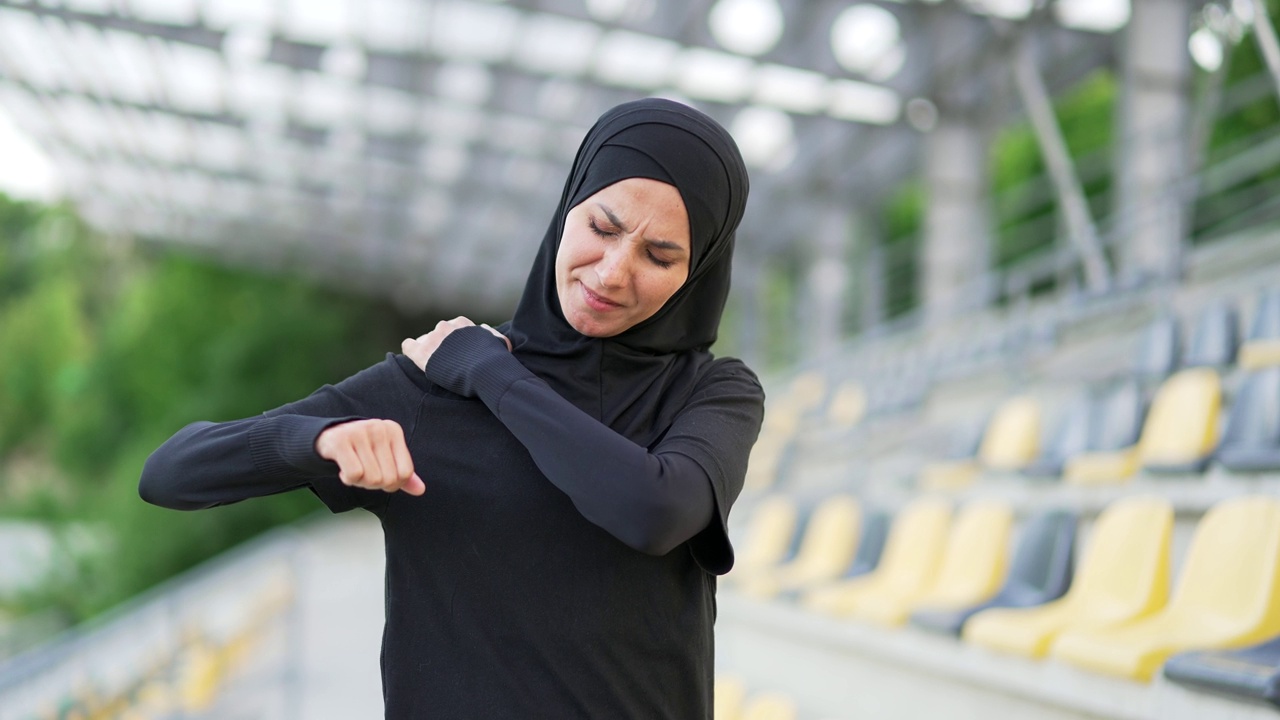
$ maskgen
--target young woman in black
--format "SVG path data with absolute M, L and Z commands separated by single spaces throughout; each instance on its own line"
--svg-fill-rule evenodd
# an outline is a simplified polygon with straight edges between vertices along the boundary
M 763 393 L 755 375 L 741 361 L 710 356 L 729 285 L 733 240 L 747 197 L 747 175 L 736 147 L 725 130 L 696 109 L 651 98 L 618 106 L 601 116 L 582 144 L 512 320 L 494 331 L 460 317 L 402 345 L 403 353 L 258 418 L 186 426 L 148 458 L 139 487 L 144 500 L 173 509 L 200 509 L 306 486 L 336 513 L 363 507 L 380 517 L 386 538 L 386 616 L 381 662 L 387 718 L 711 718 L 716 577 L 733 565 L 725 521 L 741 486 L 763 415 Z

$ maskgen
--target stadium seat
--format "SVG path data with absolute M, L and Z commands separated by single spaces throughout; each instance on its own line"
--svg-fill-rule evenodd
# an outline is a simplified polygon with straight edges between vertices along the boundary
M 923 607 L 953 609 L 968 607 L 993 597 L 1005 579 L 1013 521 L 1013 511 L 1006 501 L 978 500 L 969 503 L 960 510 L 953 524 L 937 578 L 928 591 L 910 607 L 885 608 L 877 615 L 883 624 L 899 625 L 907 621 L 913 608 Z
M 1005 502 L 975 501 L 961 509 L 951 526 L 935 576 L 913 592 L 900 592 L 901 588 L 877 591 L 865 591 L 850 598 L 843 614 L 887 627 L 905 624 L 913 608 L 922 605 L 948 608 L 973 604 L 984 600 L 994 594 L 1004 576 L 1008 542 L 1012 521 L 1012 511 Z
M 795 704 L 788 696 L 774 692 L 767 692 L 753 696 L 746 704 L 740 720 L 796 720 L 798 714 Z
M 860 506 L 856 498 L 841 494 L 824 499 L 813 511 L 798 549 L 793 559 L 776 567 L 763 570 L 745 579 L 740 588 L 744 594 L 765 598 L 772 597 L 779 593 L 839 578 L 851 564 L 856 551 L 859 537 Z
M 1240 349 L 1238 365 L 1244 370 L 1255 370 L 1280 365 L 1280 290 L 1273 290 L 1264 293 L 1260 296 L 1253 322 L 1247 339 Z
M 737 557 L 733 570 L 722 579 L 732 582 L 741 582 L 764 569 L 774 567 L 786 558 L 792 546 L 800 520 L 797 504 L 787 496 L 778 494 L 764 498 L 752 509 L 746 530 L 739 545 L 741 550 Z
M 1240 341 L 1238 316 L 1234 307 L 1229 302 L 1217 302 L 1204 309 L 1197 320 L 1193 336 L 1188 346 L 1182 364 L 1183 368 L 1204 367 L 1222 370 L 1235 364 Z
M 1280 631 L 1280 500 L 1262 496 L 1227 499 L 1210 509 L 1198 523 L 1175 591 L 1168 605 L 1155 615 L 1118 628 L 1072 629 L 1060 636 L 1052 650 L 1054 656 L 1095 671 L 1147 682 L 1171 654 L 1186 650 L 1235 647 L 1267 639 Z
M 976 613 L 993 608 L 1016 608 L 1037 606 L 1060 598 L 1067 590 L 1071 582 L 1077 521 L 1073 513 L 1056 510 L 1039 514 L 1026 521 L 1007 580 L 996 596 L 985 602 L 958 608 L 922 608 L 911 615 L 912 624 L 931 631 L 952 635 L 959 635 L 965 622 Z
M 1053 478 L 1061 475 L 1067 460 L 1088 450 L 1091 415 L 1094 411 L 1094 400 L 1083 394 L 1070 402 L 1057 420 L 1046 433 L 1040 445 L 1040 452 L 1032 462 L 1022 470 L 1023 475 L 1033 478 Z
M 760 490 L 773 486 L 784 471 L 784 459 L 787 451 L 798 432 L 803 418 L 823 401 L 826 384 L 824 376 L 815 370 L 796 375 L 786 391 L 768 404 L 760 434 L 752 450 L 744 487 Z
M 852 578 L 867 574 L 875 570 L 880 562 L 886 542 L 891 524 L 891 518 L 887 513 L 877 512 L 867 514 L 863 517 L 861 535 L 858 541 L 858 546 L 852 563 L 844 574 L 845 578 Z
M 943 463 L 935 463 L 925 467 L 921 476 L 921 487 L 933 490 L 959 489 L 970 485 L 983 469 L 1013 471 L 1027 467 L 1036 457 L 1039 451 L 1040 429 L 1040 405 L 1033 398 L 1018 395 L 1004 402 L 987 425 L 975 457 Z
M 1137 444 L 1127 448 L 1106 452 L 1085 453 L 1068 461 L 1064 473 L 1064 481 L 1074 484 L 1092 485 L 1124 483 L 1141 468 L 1158 473 L 1185 473 L 1202 471 L 1207 464 L 1217 443 L 1218 420 L 1222 401 L 1222 387 L 1218 372 L 1208 368 L 1192 368 L 1178 372 L 1161 385 L 1148 413 Z
M 713 692 L 713 720 L 741 720 L 747 692 L 745 684 L 739 677 L 730 675 L 716 675 Z
M 802 604 L 809 609 L 835 615 L 849 615 L 863 597 L 881 596 L 900 599 L 905 604 L 926 592 L 937 574 L 951 522 L 951 507 L 944 501 L 922 497 L 904 508 L 891 526 L 880 562 L 875 570 L 859 577 L 844 580 L 809 591 L 802 597 Z
M 836 390 L 827 408 L 827 421 L 834 427 L 842 429 L 852 428 L 856 425 L 865 417 L 868 407 L 868 400 L 866 391 L 861 383 L 856 381 L 847 381 Z
M 1259 472 L 1280 470 L 1280 366 L 1255 371 L 1248 374 L 1230 410 L 1224 433 L 1214 458 L 1223 466 L 1235 472 Z
M 962 636 L 965 641 L 1000 651 L 1036 658 L 1043 657 L 1056 637 L 1066 629 L 1088 629 L 1105 627 L 1145 617 L 1159 610 L 1167 598 L 1173 518 L 1172 507 L 1166 499 L 1154 497 L 1133 497 L 1118 501 L 1104 510 L 1097 519 L 1071 587 L 1061 599 L 1037 607 L 988 609 L 977 613 L 964 624 Z
M 1144 330 L 1140 338 L 1132 370 L 1134 377 L 1145 384 L 1158 384 L 1177 370 L 1181 354 L 1180 325 L 1176 316 L 1168 314 L 1154 319 Z
M 1237 699 L 1261 702 L 1280 707 L 1280 638 L 1274 638 L 1263 643 L 1238 650 L 1194 651 L 1181 653 L 1170 658 L 1163 667 L 1163 675 L 1173 682 L 1196 689 L 1215 693 Z

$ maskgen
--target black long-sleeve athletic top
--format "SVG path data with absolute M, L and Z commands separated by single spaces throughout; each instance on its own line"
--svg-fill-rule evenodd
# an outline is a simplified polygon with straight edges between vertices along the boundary
M 733 563 L 723 523 L 742 486 L 748 454 L 762 424 L 763 394 L 753 375 L 736 360 L 716 360 L 665 434 L 649 448 L 638 446 L 567 402 L 508 353 L 503 342 L 479 327 L 452 332 L 421 372 L 406 356 L 389 354 L 385 361 L 304 399 L 246 420 L 188 425 L 151 455 L 144 468 L 139 491 L 148 502 L 177 509 L 198 509 L 308 486 L 335 513 L 363 506 L 380 517 L 386 537 L 387 585 L 382 662 L 386 717 L 569 718 L 710 718 L 715 579 Z M 337 465 L 316 455 L 315 439 L 329 425 L 360 418 L 389 418 L 403 426 L 415 468 L 427 486 L 422 497 L 347 487 L 337 479 Z

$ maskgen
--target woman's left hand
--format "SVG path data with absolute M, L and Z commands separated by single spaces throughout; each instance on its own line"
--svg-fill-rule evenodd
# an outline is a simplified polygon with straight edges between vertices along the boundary
M 438 322 L 434 330 L 415 339 L 407 337 L 402 343 L 402 352 L 414 362 L 416 366 L 425 371 L 425 367 L 431 356 L 449 334 L 455 330 L 464 327 L 475 326 L 474 322 L 462 315 L 450 320 Z M 508 350 L 511 351 L 511 344 L 508 338 L 486 324 L 481 324 L 490 332 L 506 342 Z

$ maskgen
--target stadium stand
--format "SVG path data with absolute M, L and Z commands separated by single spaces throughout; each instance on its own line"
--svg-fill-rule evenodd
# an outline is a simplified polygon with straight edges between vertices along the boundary
M 1022 609 L 992 609 L 977 614 L 964 626 L 963 637 L 968 642 L 1033 658 L 1043 657 L 1060 634 L 1069 629 L 1086 629 L 1110 626 L 1148 616 L 1164 605 L 1168 585 L 1173 514 L 1170 504 L 1161 498 L 1141 497 L 1122 501 L 1108 508 L 1098 519 L 1070 590 L 1060 600 L 1037 607 Z
M 1280 500 L 1255 496 L 1224 501 L 1209 511 L 1199 523 L 1180 576 L 1179 584 L 1167 607 L 1151 616 L 1117 628 L 1070 629 L 1059 637 L 1052 650 L 1054 656 L 1089 669 L 1143 681 L 1150 680 L 1169 656 L 1183 650 L 1238 646 L 1280 633 Z
M 951 608 L 923 608 L 911 614 L 910 621 L 918 627 L 958 637 L 967 620 L 978 612 L 995 608 L 1015 608 L 1039 606 L 1060 598 L 1068 589 L 1072 576 L 1077 519 L 1074 513 L 1056 510 L 1041 513 L 1025 522 L 1007 580 L 997 594 L 986 602 Z
M 863 576 L 845 580 L 812 590 L 801 599 L 803 605 L 814 610 L 840 616 L 854 613 L 863 602 L 873 605 L 906 606 L 927 592 L 934 579 L 945 548 L 946 538 L 951 525 L 951 507 L 943 500 L 922 498 L 903 510 L 891 527 L 880 562 L 875 570 Z
M 1020 396 L 1009 399 L 1001 405 L 983 431 L 977 453 L 971 457 L 925 466 L 920 482 L 922 488 L 933 490 L 953 490 L 970 486 L 983 470 L 995 470 L 1012 471 L 1024 469 L 1034 461 L 1039 453 L 1040 420 L 1041 412 L 1039 404 L 1032 398 Z
M 861 514 L 859 502 L 849 495 L 838 494 L 825 499 L 813 510 L 794 558 L 773 567 L 762 568 L 748 576 L 741 582 L 741 592 L 758 597 L 770 597 L 779 593 L 833 580 L 844 574 L 851 564 L 858 549 Z
M 789 496 L 777 494 L 763 500 L 753 509 L 749 523 L 739 542 L 735 543 L 739 549 L 733 571 L 723 578 L 723 582 L 742 582 L 760 573 L 769 571 L 785 559 L 793 544 L 793 539 L 797 534 L 800 517 L 798 506 Z

